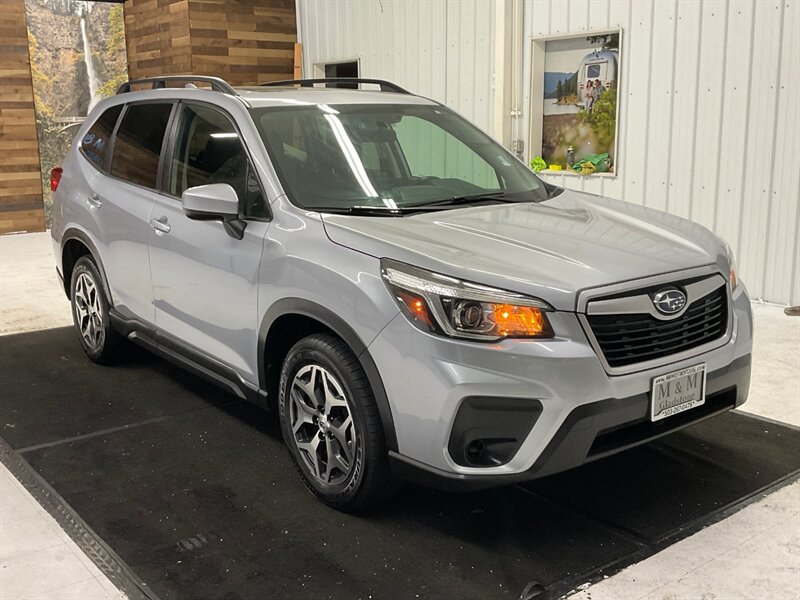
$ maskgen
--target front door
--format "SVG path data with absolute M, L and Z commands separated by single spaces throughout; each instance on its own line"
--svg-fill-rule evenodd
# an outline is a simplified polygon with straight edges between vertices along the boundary
M 230 119 L 217 109 L 202 104 L 182 103 L 179 107 L 179 118 L 171 163 L 166 178 L 165 193 L 157 196 L 151 216 L 150 264 L 157 330 L 233 368 L 247 381 L 257 384 L 257 288 L 263 241 L 269 224 L 265 218 L 266 204 L 261 188 L 244 147 Z M 242 240 L 230 236 L 220 222 L 191 220 L 183 212 L 180 197 L 185 188 L 212 183 L 229 183 L 238 193 L 242 215 L 248 219 Z

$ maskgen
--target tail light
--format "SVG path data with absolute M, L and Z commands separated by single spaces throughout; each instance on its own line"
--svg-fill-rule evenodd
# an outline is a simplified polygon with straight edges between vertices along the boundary
M 50 188 L 52 192 L 56 191 L 60 181 L 63 174 L 63 168 L 60 167 L 56 167 L 51 170 L 50 177 Z

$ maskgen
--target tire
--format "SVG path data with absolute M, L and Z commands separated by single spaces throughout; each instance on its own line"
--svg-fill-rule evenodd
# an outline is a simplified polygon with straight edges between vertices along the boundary
M 398 488 L 391 476 L 381 420 L 371 387 L 358 359 L 342 340 L 330 334 L 314 334 L 302 339 L 291 348 L 282 367 L 279 389 L 279 415 L 283 436 L 297 471 L 308 490 L 321 501 L 339 510 L 348 511 L 360 510 L 386 499 Z
M 86 355 L 94 362 L 100 364 L 110 364 L 117 361 L 121 356 L 125 340 L 111 325 L 109 313 L 109 304 L 102 278 L 92 257 L 87 255 L 79 258 L 73 269 L 70 284 L 70 293 L 73 321 L 82 347 Z

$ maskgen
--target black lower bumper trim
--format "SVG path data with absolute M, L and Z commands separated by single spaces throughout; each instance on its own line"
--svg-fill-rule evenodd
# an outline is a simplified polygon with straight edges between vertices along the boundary
M 514 398 L 471 396 L 463 399 L 456 414 L 448 445 L 448 451 L 453 461 L 461 466 L 472 467 L 498 466 L 506 463 L 514 456 L 541 414 L 543 408 L 540 400 L 529 398 Z
M 659 438 L 741 405 L 748 396 L 752 356 L 746 355 L 722 368 L 707 374 L 706 387 L 706 403 L 702 406 L 653 423 L 649 419 L 649 392 L 621 399 L 608 399 L 577 406 L 567 417 L 548 445 L 530 469 L 519 473 L 496 475 L 467 475 L 440 470 L 393 452 L 388 453 L 393 472 L 397 477 L 425 486 L 448 491 L 472 491 L 527 481 L 573 468 L 583 464 Z

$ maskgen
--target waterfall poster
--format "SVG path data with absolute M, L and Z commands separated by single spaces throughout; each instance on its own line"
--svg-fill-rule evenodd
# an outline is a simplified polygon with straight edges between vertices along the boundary
M 52 168 L 60 165 L 74 137 L 89 111 L 100 99 L 113 95 L 120 84 L 127 80 L 127 62 L 122 5 L 82 0 L 25 0 L 27 27 L 44 193 L 46 220 L 49 228 L 52 200 L 49 184 L 49 173 Z

